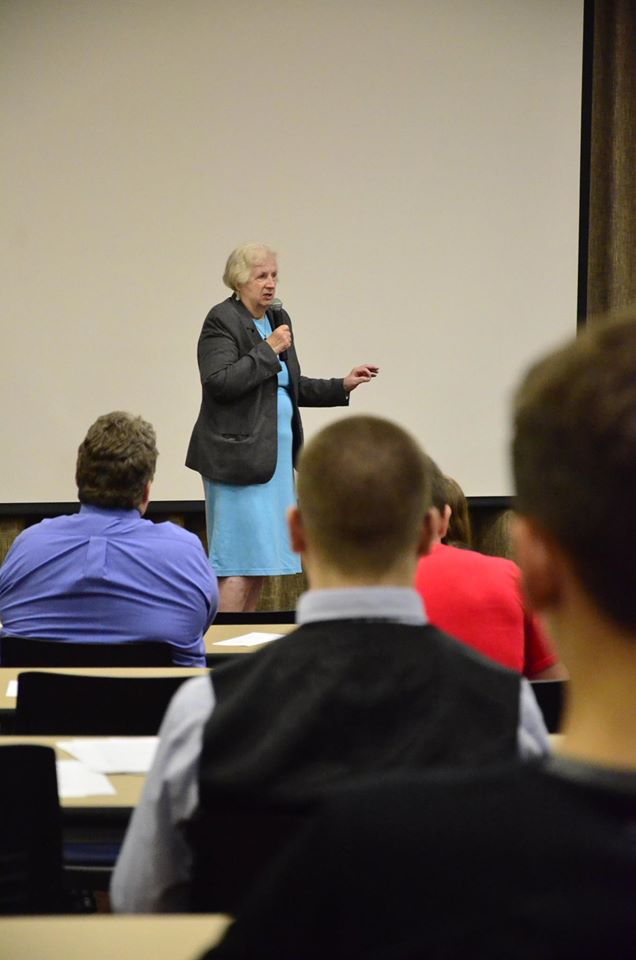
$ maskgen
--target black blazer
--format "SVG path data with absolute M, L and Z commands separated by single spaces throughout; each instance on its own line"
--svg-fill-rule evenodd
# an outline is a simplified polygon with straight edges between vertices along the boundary
M 266 483 L 271 478 L 277 464 L 277 374 L 281 368 L 278 356 L 261 337 L 249 312 L 241 302 L 233 296 L 211 309 L 204 322 L 198 345 L 198 360 L 202 389 L 202 402 L 187 452 L 186 465 L 212 480 L 232 484 Z M 342 379 L 315 379 L 302 376 L 293 342 L 287 353 L 291 397 L 293 404 L 293 451 L 294 461 L 302 443 L 303 433 L 298 406 L 335 406 L 349 403 Z M 283 310 L 282 322 L 291 326 L 289 315 Z

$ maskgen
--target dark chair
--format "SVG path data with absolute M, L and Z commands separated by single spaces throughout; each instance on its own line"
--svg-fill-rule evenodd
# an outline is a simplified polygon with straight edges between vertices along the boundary
M 168 643 L 161 642 L 107 643 L 106 642 L 82 643 L 10 636 L 0 637 L 0 661 L 3 666 L 31 666 L 35 667 L 60 666 L 95 666 L 99 667 L 132 666 L 173 666 L 172 649 Z
M 567 680 L 537 680 L 530 683 L 543 715 L 545 723 L 549 733 L 558 733 L 561 728 L 562 713 L 565 693 L 567 686 Z
M 244 653 L 230 652 L 232 653 L 215 651 L 213 652 L 206 652 L 205 658 L 206 660 L 206 665 L 209 670 L 217 668 L 222 665 L 233 660 L 236 660 L 245 655 Z
M 139 736 L 156 735 L 169 701 L 187 676 L 151 677 L 116 677 L 37 672 L 26 672 L 18 674 L 18 689 L 15 719 L 15 733 L 22 735 L 52 735 L 61 734 L 109 736 Z
M 224 612 L 218 612 L 212 624 L 216 625 L 229 624 L 227 625 L 242 624 L 248 625 L 250 624 L 295 623 L 295 610 L 288 610 L 284 611 Z
M 62 827 L 56 777 L 55 754 L 51 748 L 33 745 L 0 746 L 0 901 L 0 914 L 36 914 L 57 913 L 67 910 L 69 905 L 64 890 L 62 859 Z

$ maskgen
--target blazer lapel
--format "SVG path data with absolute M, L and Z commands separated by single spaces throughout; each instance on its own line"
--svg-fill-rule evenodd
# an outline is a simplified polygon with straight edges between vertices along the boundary
M 242 302 L 232 297 L 232 303 L 242 327 L 253 342 L 262 339 L 260 334 L 255 325 L 249 312 Z

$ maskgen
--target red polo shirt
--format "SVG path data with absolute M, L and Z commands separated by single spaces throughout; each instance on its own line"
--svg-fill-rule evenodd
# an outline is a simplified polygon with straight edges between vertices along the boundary
M 525 609 L 520 580 L 520 570 L 514 562 L 503 558 L 487 556 L 474 551 L 435 543 L 430 554 L 420 559 L 417 570 L 415 587 L 424 600 L 429 619 L 434 625 L 500 663 L 531 677 L 554 664 L 558 659 L 536 617 Z

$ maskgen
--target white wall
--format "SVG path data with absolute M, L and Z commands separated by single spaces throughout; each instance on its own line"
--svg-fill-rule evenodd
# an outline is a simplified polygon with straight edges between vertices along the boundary
M 473 495 L 508 494 L 506 450 L 508 393 L 528 359 L 575 329 L 583 0 L 266 0 L 4 0 L 0 5 L 0 102 L 4 119 L 2 263 L 1 446 L 0 502 L 75 500 L 73 479 L 76 448 L 95 416 L 118 407 L 141 413 L 157 427 L 160 452 L 154 499 L 200 498 L 200 479 L 182 465 L 199 401 L 195 342 L 208 307 L 227 296 L 219 278 L 229 249 L 245 239 L 266 239 L 280 253 L 280 295 L 294 320 L 299 353 L 306 375 L 342 375 L 357 361 L 380 362 L 382 376 L 353 395 L 352 410 L 382 413 L 408 425 L 442 466 Z M 308 434 L 343 411 L 308 410 L 303 417 Z

